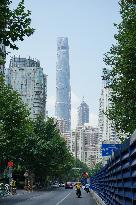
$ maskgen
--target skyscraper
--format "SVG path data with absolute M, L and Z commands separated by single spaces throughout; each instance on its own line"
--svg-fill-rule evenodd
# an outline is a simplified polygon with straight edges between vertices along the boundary
M 0 43 L 0 58 L 2 56 L 4 58 L 6 57 L 4 57 L 6 53 L 4 44 Z M 0 74 L 4 74 L 5 73 L 4 69 L 5 67 L 4 63 L 3 65 L 0 65 Z
M 112 93 L 112 89 L 109 87 L 109 83 L 108 80 L 104 79 L 103 78 L 103 83 L 101 92 L 101 96 L 99 100 L 99 123 L 98 121 L 99 125 L 99 142 L 107 141 L 111 142 L 110 141 L 116 142 L 117 139 L 115 138 L 117 137 L 116 134 L 115 129 L 113 125 L 113 122 L 110 120 L 108 118 L 104 113 L 111 107 L 111 103 L 110 98 Z M 108 73 L 108 70 L 107 71 Z
M 10 62 L 10 65 L 8 71 L 8 84 L 11 85 L 14 90 L 18 91 L 21 96 L 23 101 L 28 107 L 30 111 L 30 117 L 34 119 L 39 115 L 43 115 L 43 117 L 46 117 L 46 105 L 47 85 L 47 75 L 43 74 L 43 68 L 40 67 L 40 62 L 29 58 L 28 59 L 24 58 L 17 57 L 13 57 Z
M 101 149 L 102 143 L 109 144 L 115 144 L 119 143 L 119 140 L 118 135 L 115 129 L 114 124 L 104 113 L 111 107 L 112 103 L 110 100 L 112 92 L 112 90 L 109 86 L 109 81 L 107 79 L 103 78 L 102 80 L 103 80 L 102 88 L 101 92 L 101 96 L 99 100 L 99 116 L 98 120 L 99 138 L 99 157 L 101 160 L 102 156 Z M 109 72 L 108 69 L 107 72 Z
M 70 76 L 69 57 L 69 53 L 68 38 L 66 37 L 59 37 L 57 40 L 57 57 L 56 76 L 56 100 L 55 111 L 55 115 L 57 118 L 65 120 L 67 123 L 66 130 L 65 130 L 66 132 L 71 130 L 71 93 L 70 80 Z
M 78 108 L 78 126 L 82 126 L 86 123 L 89 123 L 89 106 L 84 102 L 84 98 L 83 100 L 79 107 Z
M 94 128 L 89 125 L 86 125 L 82 126 L 77 126 L 75 130 L 72 131 L 72 151 L 74 157 L 79 159 L 83 162 L 87 164 L 90 168 L 95 166 L 94 165 L 97 163 L 98 157 L 98 128 Z

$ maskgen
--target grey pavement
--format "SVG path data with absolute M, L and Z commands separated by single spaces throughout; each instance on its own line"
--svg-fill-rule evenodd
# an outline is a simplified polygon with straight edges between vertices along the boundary
M 18 194 L 14 196 L 10 196 L 6 197 L 0 199 L 0 205 L 96 205 L 96 203 L 92 197 L 93 196 L 89 193 L 86 193 L 83 189 L 81 198 L 77 198 L 76 193 L 75 195 L 75 190 L 66 190 L 63 188 L 59 188 L 51 191 L 43 191 L 28 193 L 24 192 L 26 191 L 18 192 Z

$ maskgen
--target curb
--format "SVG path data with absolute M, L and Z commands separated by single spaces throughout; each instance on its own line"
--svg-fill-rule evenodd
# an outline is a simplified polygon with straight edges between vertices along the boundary
M 91 193 L 97 204 L 98 205 L 106 205 L 105 202 L 101 199 L 102 198 L 98 196 L 97 193 L 92 190 L 91 189 Z

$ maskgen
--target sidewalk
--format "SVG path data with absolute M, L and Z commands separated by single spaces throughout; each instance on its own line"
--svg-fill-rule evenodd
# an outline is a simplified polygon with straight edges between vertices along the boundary
M 29 192 L 25 190 L 21 189 L 23 190 L 17 190 L 15 196 L 13 193 L 13 196 L 10 192 L 10 194 L 6 194 L 6 195 L 0 197 L 1 198 L 5 197 L 9 197 L 14 196 L 12 197 L 16 196 L 29 194 L 34 192 Z
M 98 204 L 91 191 L 90 194 L 90 199 L 91 205 L 98 205 Z

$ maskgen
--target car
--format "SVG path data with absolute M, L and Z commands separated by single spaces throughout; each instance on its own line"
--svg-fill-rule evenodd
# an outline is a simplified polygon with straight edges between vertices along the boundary
M 72 182 L 66 182 L 65 185 L 65 189 L 73 189 L 73 185 Z
M 57 182 L 53 182 L 55 183 L 51 184 L 51 187 L 54 188 L 59 188 L 59 183 Z
M 59 187 L 65 187 L 65 185 L 62 181 L 60 184 L 59 182 Z

